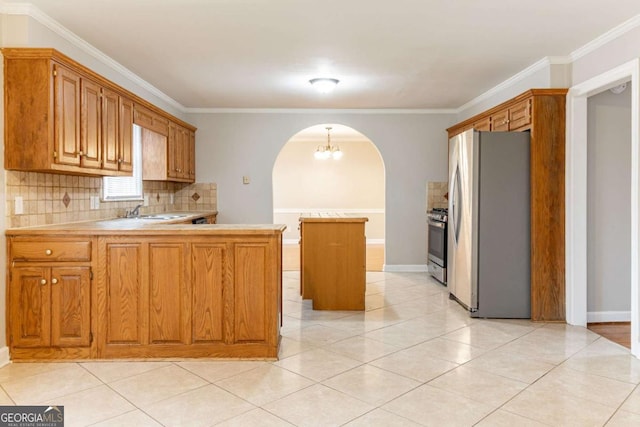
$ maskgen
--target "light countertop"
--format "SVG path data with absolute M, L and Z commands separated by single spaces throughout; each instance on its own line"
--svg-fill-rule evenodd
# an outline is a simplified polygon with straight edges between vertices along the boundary
M 39 235 L 43 234 L 58 235 L 62 234 L 69 235 L 134 235 L 138 234 L 151 235 L 191 235 L 195 234 L 204 235 L 217 235 L 278 234 L 283 232 L 287 226 L 283 224 L 189 224 L 179 223 L 210 215 L 217 214 L 217 212 L 208 211 L 206 212 L 168 212 L 163 214 L 169 215 L 180 214 L 180 218 L 163 220 L 138 218 L 118 218 L 101 220 L 83 221 L 49 225 L 7 229 L 5 234 L 9 236 L 20 235 Z

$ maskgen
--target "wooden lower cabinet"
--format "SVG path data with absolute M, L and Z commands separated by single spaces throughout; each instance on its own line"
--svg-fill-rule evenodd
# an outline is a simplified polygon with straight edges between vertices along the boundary
M 7 300 L 7 321 L 8 343 L 13 360 L 28 359 L 87 358 L 94 355 L 92 301 L 92 261 L 95 256 L 94 240 L 90 237 L 84 236 L 79 238 L 59 237 L 52 238 L 12 237 L 7 238 L 7 269 L 8 277 Z
M 98 281 L 98 356 L 106 358 L 171 357 L 199 357 L 276 358 L 279 344 L 279 318 L 281 291 L 280 243 L 274 238 L 234 239 L 219 237 L 195 238 L 188 241 L 179 237 L 104 237 L 99 239 L 99 269 L 102 273 Z
M 367 218 L 345 217 L 316 215 L 300 217 L 301 283 L 301 294 L 303 299 L 312 299 L 313 310 L 365 310 L 366 264 L 366 248 L 365 225 Z
M 11 285 L 11 333 L 13 346 L 20 348 L 39 347 L 89 347 L 91 343 L 90 284 L 90 271 L 88 267 L 49 268 L 45 267 L 18 267 L 13 270 Z

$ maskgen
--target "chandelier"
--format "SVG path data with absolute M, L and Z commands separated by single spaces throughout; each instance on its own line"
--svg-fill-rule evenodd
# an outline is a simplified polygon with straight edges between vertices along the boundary
M 332 158 L 338 160 L 343 156 L 343 153 L 338 146 L 331 146 L 330 133 L 332 127 L 326 127 L 327 131 L 327 146 L 318 146 L 313 156 L 317 159 L 327 159 Z

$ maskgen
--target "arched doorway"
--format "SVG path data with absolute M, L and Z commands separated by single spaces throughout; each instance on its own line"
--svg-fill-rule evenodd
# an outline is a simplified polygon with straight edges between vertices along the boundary
M 355 129 L 339 124 L 320 124 L 305 129 L 291 137 L 280 151 L 273 168 L 273 222 L 287 224 L 287 229 L 283 235 L 285 248 L 284 269 L 297 269 L 295 257 L 299 238 L 298 219 L 301 214 L 318 213 L 343 213 L 365 216 L 370 220 L 366 223 L 367 249 L 367 269 L 373 271 L 381 271 L 384 261 L 385 221 L 385 172 L 383 159 L 373 142 Z M 327 127 L 331 128 L 329 132 L 331 146 L 338 146 L 343 153 L 341 158 L 318 159 L 314 154 L 319 146 L 325 147 L 329 142 Z

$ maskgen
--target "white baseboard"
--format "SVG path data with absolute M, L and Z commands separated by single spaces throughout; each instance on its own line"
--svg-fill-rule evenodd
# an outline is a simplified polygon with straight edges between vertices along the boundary
M 382 271 L 387 272 L 427 272 L 428 270 L 427 264 L 409 265 L 392 265 L 384 264 Z
M 365 244 L 385 244 L 385 239 L 367 239 Z M 283 239 L 283 244 L 291 244 L 291 245 L 295 244 L 299 244 L 299 239 Z
M 9 350 L 7 346 L 3 346 L 5 347 L 0 348 L 0 367 L 4 366 L 10 363 L 10 361 Z
M 612 322 L 631 322 L 631 311 L 603 311 L 601 312 L 587 312 L 587 323 Z

